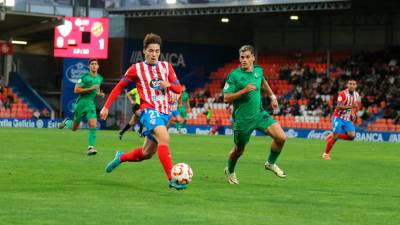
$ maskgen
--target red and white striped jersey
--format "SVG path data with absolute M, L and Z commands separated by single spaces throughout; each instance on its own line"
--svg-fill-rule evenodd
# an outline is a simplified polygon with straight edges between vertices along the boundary
M 168 89 L 164 90 L 160 89 L 160 81 L 167 81 L 170 83 L 174 83 L 179 82 L 173 69 L 172 65 L 167 62 L 163 61 L 159 61 L 156 65 L 150 65 L 144 62 L 141 62 L 131 65 L 124 75 L 124 79 L 131 82 L 135 82 L 137 87 L 140 98 L 140 109 L 144 109 L 151 108 L 157 111 L 168 115 L 170 110 L 169 99 L 170 97 Z
M 170 99 L 169 97 L 170 102 L 169 100 L 170 106 L 170 110 L 173 111 L 178 109 L 180 98 L 181 94 L 178 94 L 171 91 L 169 91 Z
M 359 104 L 360 100 L 360 96 L 358 92 L 356 91 L 355 90 L 351 95 L 348 89 L 346 89 L 338 93 L 337 106 L 351 106 L 355 103 Z M 346 120 L 351 120 L 351 117 L 352 109 L 348 109 L 342 110 L 335 108 L 334 113 L 334 117 L 339 118 Z

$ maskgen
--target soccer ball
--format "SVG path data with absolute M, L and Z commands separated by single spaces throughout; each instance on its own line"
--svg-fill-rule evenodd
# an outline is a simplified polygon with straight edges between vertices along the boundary
M 188 184 L 191 182 L 193 174 L 192 170 L 189 165 L 188 165 L 184 163 L 179 163 L 175 165 L 174 165 L 171 171 L 172 180 L 179 184 Z

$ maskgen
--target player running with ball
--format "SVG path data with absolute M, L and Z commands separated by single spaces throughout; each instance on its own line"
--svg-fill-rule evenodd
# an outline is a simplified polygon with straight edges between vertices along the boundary
M 138 162 L 150 159 L 156 152 L 168 178 L 170 187 L 180 190 L 186 188 L 186 185 L 178 184 L 171 180 L 172 161 L 169 146 L 169 134 L 166 127 L 168 123 L 170 107 L 169 102 L 169 91 L 180 94 L 182 90 L 173 68 L 172 65 L 164 61 L 159 61 L 161 44 L 162 41 L 160 36 L 151 33 L 146 35 L 143 42 L 145 61 L 134 64 L 127 70 L 122 80 L 114 87 L 103 108 L 100 113 L 101 119 L 106 120 L 109 108 L 125 87 L 132 82 L 136 83 L 140 97 L 140 108 L 142 112 L 139 121 L 144 126 L 142 134 L 145 138 L 143 147 L 138 147 L 127 153 L 120 151 L 117 152 L 114 159 L 106 166 L 106 171 L 110 173 L 123 162 Z
M 255 48 L 249 45 L 244 45 L 239 50 L 240 67 L 232 71 L 228 76 L 224 89 L 224 99 L 225 103 L 233 103 L 233 117 L 234 145 L 228 157 L 228 164 L 225 169 L 225 173 L 230 184 L 240 184 L 234 171 L 238 159 L 243 153 L 252 133 L 255 129 L 261 131 L 270 135 L 273 139 L 269 156 L 264 165 L 266 170 L 272 171 L 279 177 L 286 177 L 286 175 L 275 163 L 282 149 L 287 138 L 280 125 L 262 108 L 261 101 L 261 93 L 263 90 L 270 98 L 273 109 L 278 107 L 278 101 L 264 77 L 262 68 L 258 66 L 254 65 L 255 59 Z

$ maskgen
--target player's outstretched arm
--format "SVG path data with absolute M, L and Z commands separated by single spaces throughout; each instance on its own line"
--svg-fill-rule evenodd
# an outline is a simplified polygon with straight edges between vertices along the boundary
M 243 89 L 234 93 L 224 93 L 224 102 L 227 103 L 231 103 L 238 99 L 239 98 L 243 95 L 251 91 L 256 90 L 254 83 L 250 83 Z

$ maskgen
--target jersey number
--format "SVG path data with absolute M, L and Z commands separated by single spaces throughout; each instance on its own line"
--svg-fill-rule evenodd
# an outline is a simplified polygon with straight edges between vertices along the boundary
M 150 117 L 150 119 L 154 119 L 160 117 L 160 115 L 158 111 L 149 111 Z

